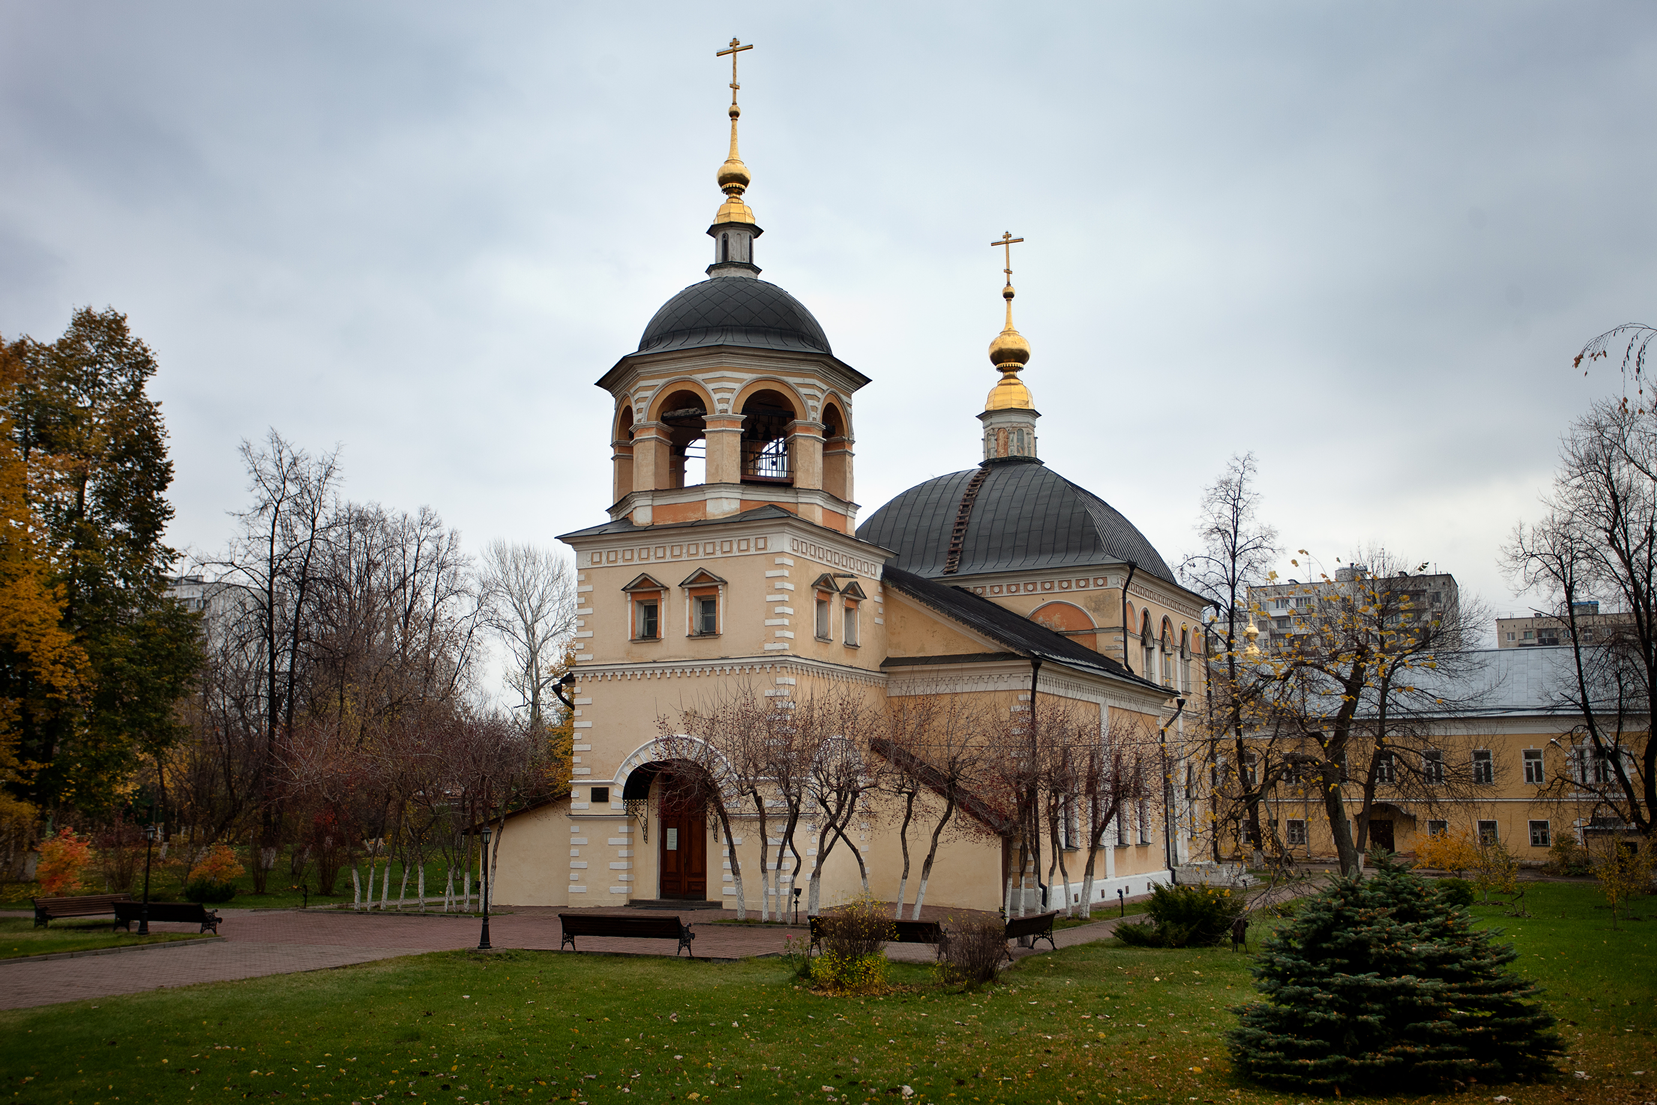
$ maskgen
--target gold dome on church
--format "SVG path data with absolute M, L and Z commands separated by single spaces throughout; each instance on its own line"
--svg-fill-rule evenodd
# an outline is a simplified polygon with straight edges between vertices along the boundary
M 1005 327 L 990 344 L 988 353 L 991 361 L 1003 374 L 1001 379 L 990 392 L 986 400 L 986 411 L 1009 410 L 1033 410 L 1033 399 L 1028 388 L 1018 376 L 1019 371 L 1030 360 L 1031 348 L 1028 340 L 1013 327 L 1011 305 L 1016 291 L 1009 282 L 1003 289 L 1007 315 Z

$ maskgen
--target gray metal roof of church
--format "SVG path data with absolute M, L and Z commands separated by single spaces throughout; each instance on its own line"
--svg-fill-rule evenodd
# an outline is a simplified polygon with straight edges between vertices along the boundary
M 904 491 L 872 514 L 857 530 L 858 539 L 894 550 L 897 568 L 938 580 L 987 573 L 1130 561 L 1140 570 L 1174 583 L 1174 575 L 1152 545 L 1126 518 L 1098 496 L 1056 474 L 1038 461 L 1020 460 L 988 463 L 961 539 L 961 553 L 957 572 L 945 574 L 953 533 L 968 484 L 979 468 L 939 476 Z
M 670 298 L 652 317 L 641 338 L 637 353 L 728 345 L 743 347 L 833 354 L 823 329 L 808 309 L 781 287 L 747 276 L 720 276 L 691 285 Z

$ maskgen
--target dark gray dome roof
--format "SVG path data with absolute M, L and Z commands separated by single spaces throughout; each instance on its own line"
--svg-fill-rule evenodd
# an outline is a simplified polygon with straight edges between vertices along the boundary
M 692 285 L 669 299 L 648 323 L 638 347 L 639 353 L 724 345 L 833 354 L 825 334 L 813 315 L 786 291 L 773 284 L 745 276 L 720 276 Z
M 872 514 L 857 530 L 857 538 L 894 551 L 896 567 L 928 578 L 945 578 L 953 533 L 972 479 L 983 472 L 961 539 L 957 576 L 1121 561 L 1135 563 L 1139 570 L 1175 583 L 1173 575 L 1152 545 L 1128 520 L 1106 502 L 1035 461 L 1002 461 L 934 478 L 904 491 Z

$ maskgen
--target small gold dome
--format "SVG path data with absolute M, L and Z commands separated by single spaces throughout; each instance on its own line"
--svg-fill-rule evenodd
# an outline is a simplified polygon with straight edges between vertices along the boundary
M 719 187 L 729 195 L 734 191 L 739 195 L 751 184 L 751 176 L 744 163 L 740 160 L 733 158 L 725 161 L 718 170 L 717 181 Z
M 1000 382 L 992 389 L 987 398 L 985 409 L 991 411 L 1012 409 L 1019 410 L 1033 410 L 1033 399 L 1029 390 L 1013 371 L 1003 376 Z
M 1031 354 L 1030 344 L 1019 332 L 1009 326 L 1005 329 L 989 344 L 989 356 L 992 364 L 998 367 L 1009 364 L 1021 366 L 1027 363 Z

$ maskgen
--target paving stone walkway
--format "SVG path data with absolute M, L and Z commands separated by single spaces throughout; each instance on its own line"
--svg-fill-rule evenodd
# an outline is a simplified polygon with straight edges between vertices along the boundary
M 34 961 L 0 961 L 0 1009 L 22 1008 L 197 984 L 333 968 L 411 954 L 477 947 L 480 930 L 479 919 L 441 914 L 351 913 L 332 911 L 222 909 L 221 940 L 153 945 L 114 954 Z M 733 911 L 708 910 L 680 914 L 696 926 L 696 958 L 730 960 L 783 953 L 786 938 L 804 936 L 806 928 L 706 923 L 735 916 Z M 558 951 L 562 939 L 557 912 L 617 912 L 613 910 L 560 910 L 555 908 L 521 907 L 491 918 L 491 945 L 496 948 Z M 675 941 L 581 937 L 580 952 L 627 955 L 674 954 Z M 1108 937 L 1115 919 L 1057 931 L 1056 944 L 1066 947 Z M 893 960 L 928 962 L 934 958 L 929 945 L 893 945 L 887 951 Z M 152 930 L 190 932 L 198 926 L 151 923 Z M 947 911 L 925 908 L 923 919 L 942 919 Z M 1014 948 L 1015 958 L 1035 954 L 1032 949 Z M 633 910 L 629 914 L 652 915 L 657 911 Z

